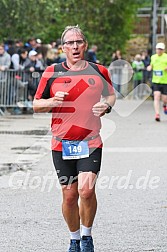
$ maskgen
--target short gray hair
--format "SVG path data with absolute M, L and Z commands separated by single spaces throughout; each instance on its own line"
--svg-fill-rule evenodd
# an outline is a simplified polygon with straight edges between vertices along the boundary
M 64 38 L 66 34 L 68 31 L 72 31 L 76 33 L 80 34 L 85 42 L 87 41 L 86 37 L 83 32 L 78 25 L 74 26 L 66 26 L 61 36 L 61 44 L 65 43 L 64 42 Z

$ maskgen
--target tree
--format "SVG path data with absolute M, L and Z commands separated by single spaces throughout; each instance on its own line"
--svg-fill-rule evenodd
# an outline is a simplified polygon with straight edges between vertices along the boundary
M 75 0 L 69 1 L 63 1 L 60 7 L 59 17 L 57 20 L 58 27 L 63 31 L 64 26 L 71 24 L 79 24 L 86 34 L 90 44 L 97 44 L 99 49 L 98 51 L 98 55 L 101 61 L 106 63 L 106 64 L 110 63 L 111 57 L 113 51 L 119 48 L 123 51 L 125 47 L 126 42 L 129 38 L 132 30 L 139 3 L 136 4 L 134 0 L 113 0 L 115 1 L 107 0 L 103 0 L 99 1 L 95 0 L 90 1 L 84 0 L 77 1 Z M 64 22 L 61 21 L 64 20 Z
M 28 0 L 30 1 L 24 0 L 0 0 L 0 29 L 1 31 L 0 36 L 1 40 L 8 38 L 20 38 L 20 37 L 24 39 L 28 38 L 32 36 L 38 36 L 39 33 L 43 38 L 45 38 L 45 35 L 48 28 L 48 24 L 52 22 L 52 18 L 56 11 L 52 6 L 52 0 Z M 58 6 L 59 2 L 58 0 L 54 0 L 54 6 Z
M 40 37 L 45 42 L 47 42 L 59 38 L 65 26 L 77 24 L 84 30 L 90 44 L 97 44 L 99 49 L 98 51 L 101 62 L 110 63 L 112 52 L 118 48 L 123 51 L 126 43 L 130 36 L 133 26 L 138 7 L 141 6 L 141 0 L 103 0 L 99 1 L 95 0 L 79 0 L 81 1 L 73 0 L 28 0 L 0 0 L 0 27 L 1 33 L 0 35 L 1 39 L 12 38 L 21 38 L 25 40 L 31 36 Z

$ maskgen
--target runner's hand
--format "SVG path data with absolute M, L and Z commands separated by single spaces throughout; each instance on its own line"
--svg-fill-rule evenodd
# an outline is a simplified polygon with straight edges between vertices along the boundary
M 100 102 L 99 102 L 95 104 L 92 109 L 94 115 L 96 116 L 100 116 L 104 115 L 106 110 L 108 107 L 108 105 L 104 103 Z
M 147 66 L 147 71 L 151 71 L 152 69 L 151 65 Z
M 50 99 L 52 100 L 51 103 L 51 107 L 55 107 L 61 105 L 63 103 L 65 96 L 69 95 L 69 93 L 60 91 L 57 91 L 54 97 Z
M 62 103 L 66 95 L 70 95 L 68 94 L 70 93 L 60 91 L 56 92 L 56 93 L 54 97 L 54 101 L 62 101 Z

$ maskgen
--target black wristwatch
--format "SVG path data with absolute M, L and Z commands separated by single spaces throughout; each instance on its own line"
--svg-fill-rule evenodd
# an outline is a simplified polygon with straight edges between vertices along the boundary
M 106 114 L 107 112 L 107 114 L 111 112 L 112 108 L 112 107 L 109 103 L 105 102 L 106 105 L 107 103 L 108 107 L 105 112 Z

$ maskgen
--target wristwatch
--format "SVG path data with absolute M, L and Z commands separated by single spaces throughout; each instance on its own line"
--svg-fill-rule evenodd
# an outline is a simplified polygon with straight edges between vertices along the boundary
M 107 112 L 107 114 L 111 112 L 112 108 L 112 107 L 109 103 L 105 102 L 106 105 L 107 103 L 108 107 L 105 111 L 106 114 Z

